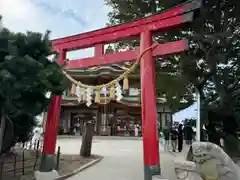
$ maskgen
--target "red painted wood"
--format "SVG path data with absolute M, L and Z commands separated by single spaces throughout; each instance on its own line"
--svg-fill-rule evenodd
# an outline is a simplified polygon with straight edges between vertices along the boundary
M 143 31 L 149 30 L 150 31 L 161 31 L 174 27 L 179 26 L 184 23 L 192 21 L 193 16 L 192 12 L 186 14 L 173 17 L 159 21 L 152 22 L 147 24 L 136 26 L 138 27 L 133 27 L 112 32 L 113 33 L 102 34 L 92 37 L 85 38 L 73 41 L 66 42 L 61 44 L 57 44 L 53 46 L 57 49 L 73 50 L 76 49 L 87 48 L 99 43 L 108 43 L 113 42 L 119 40 L 126 39 L 132 36 L 138 36 Z
M 104 45 L 102 44 L 97 44 L 96 46 L 95 44 L 94 54 L 95 56 L 99 56 L 104 54 Z
M 43 150 L 43 154 L 47 155 L 48 154 L 55 154 L 56 140 L 58 127 L 60 115 L 60 108 L 62 97 L 60 96 L 53 96 L 51 102 L 48 113 L 44 135 L 44 141 Z
M 156 95 L 155 90 L 156 92 L 155 83 L 155 75 L 154 62 L 152 54 L 152 51 L 148 51 L 143 57 L 143 59 L 140 63 L 141 77 L 141 105 L 142 105 L 141 109 L 141 113 L 143 132 L 143 147 L 144 161 L 144 165 L 152 166 L 156 166 L 160 164 L 159 157 L 159 143 L 157 129 L 157 118 L 156 99 Z M 142 51 L 152 45 L 152 35 L 150 31 L 146 31 L 141 34 L 141 41 L 140 45 L 141 51 Z
M 44 139 L 43 150 L 43 154 L 48 155 L 50 155 L 55 154 L 56 144 L 58 129 L 60 116 L 60 112 L 61 106 L 62 96 L 52 96 L 50 105 L 45 126 Z M 63 64 L 66 57 L 66 52 L 62 51 L 61 53 L 60 51 L 59 63 L 62 64 Z
M 120 52 L 112 54 L 106 54 L 93 57 L 86 58 L 78 60 L 70 60 L 68 64 L 65 68 L 65 70 L 72 69 L 76 69 L 85 68 L 97 65 L 103 65 L 107 64 L 120 63 L 126 61 L 131 61 L 136 60 L 139 55 L 139 51 L 138 49 L 136 50 L 131 50 L 123 52 Z M 159 45 L 158 47 L 153 50 L 153 56 L 161 56 L 182 52 L 188 49 L 188 41 L 186 40 L 180 40 L 178 41 L 170 42 Z
M 145 18 L 140 19 L 136 21 L 115 26 L 113 26 L 97 30 L 90 32 L 80 34 L 63 38 L 53 40 L 53 46 L 57 46 L 71 41 L 75 41 L 85 39 L 94 38 L 97 36 L 104 35 L 118 31 L 121 31 L 135 27 L 144 26 L 151 23 L 156 22 L 158 22 L 162 20 L 176 16 L 178 16 L 190 11 L 194 11 L 200 7 L 200 0 L 194 0 L 194 1 L 183 4 L 166 11 L 162 12 L 161 14 L 157 14 L 153 16 Z M 108 41 L 108 39 L 104 37 L 104 40 Z

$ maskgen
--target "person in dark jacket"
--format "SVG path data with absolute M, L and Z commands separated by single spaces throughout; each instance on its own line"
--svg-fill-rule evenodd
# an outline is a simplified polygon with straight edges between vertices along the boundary
M 164 151 L 167 152 L 168 151 L 169 143 L 169 139 L 170 133 L 168 128 L 166 128 L 163 130 L 164 142 Z
M 183 125 L 181 124 L 179 124 L 178 131 L 178 151 L 181 152 L 183 148 Z
M 194 133 L 192 128 L 189 124 L 185 124 L 187 125 L 184 127 L 184 134 L 186 142 L 186 144 L 191 145 L 192 143 L 193 135 Z
M 177 129 L 174 127 L 173 127 L 171 131 L 171 141 L 173 152 L 176 152 L 177 145 L 178 133 Z

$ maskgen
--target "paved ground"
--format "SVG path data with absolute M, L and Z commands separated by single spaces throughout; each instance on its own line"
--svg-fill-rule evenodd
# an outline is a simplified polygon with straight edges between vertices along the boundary
M 68 179 L 69 180 L 143 180 L 143 168 L 142 140 L 139 138 L 122 138 L 100 137 L 96 137 L 93 142 L 92 153 L 95 154 L 103 155 L 104 159 L 100 162 L 92 167 L 85 170 L 75 176 Z M 160 151 L 160 156 L 162 172 L 163 176 L 171 180 L 176 180 L 176 178 L 172 166 L 172 162 L 175 156 L 170 153 L 164 153 L 160 145 L 161 153 Z M 58 144 L 61 148 L 61 153 L 72 154 L 78 154 L 80 150 L 81 138 L 62 138 L 58 140 Z

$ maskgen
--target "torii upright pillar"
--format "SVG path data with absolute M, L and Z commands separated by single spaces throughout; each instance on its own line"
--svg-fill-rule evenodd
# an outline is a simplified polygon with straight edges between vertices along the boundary
M 56 144 L 56 140 L 59 122 L 61 108 L 60 107 L 62 99 L 62 96 L 52 96 L 51 98 L 51 102 L 47 116 L 47 120 L 45 125 L 44 140 L 44 144 L 42 152 L 42 156 L 40 166 L 40 171 L 43 172 L 50 172 L 54 170 L 55 166 L 55 156 Z M 66 51 L 60 50 L 59 53 L 60 55 L 58 60 L 59 64 L 63 64 L 65 59 L 66 59 Z
M 159 142 L 157 130 L 157 121 L 156 98 L 155 77 L 154 60 L 151 49 L 143 56 L 143 57 L 140 63 L 141 79 L 141 112 L 143 132 L 142 137 L 143 135 L 143 143 L 144 165 L 144 180 L 151 180 L 153 175 L 160 174 L 161 172 L 160 168 L 159 149 Z M 149 31 L 145 31 L 140 34 L 141 39 L 140 46 L 141 52 L 148 48 L 152 45 L 152 33 Z

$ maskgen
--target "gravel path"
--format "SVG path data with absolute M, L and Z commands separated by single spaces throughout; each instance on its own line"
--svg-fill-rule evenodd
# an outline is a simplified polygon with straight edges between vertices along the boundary
M 97 164 L 68 179 L 69 180 L 143 180 L 143 167 L 142 140 L 138 138 L 139 139 L 110 138 L 101 138 L 96 137 L 93 143 L 92 154 L 98 154 L 104 156 L 103 160 Z M 172 162 L 176 157 L 172 154 L 163 152 L 160 144 L 160 159 L 161 163 L 162 173 L 164 177 L 170 180 L 177 180 L 173 170 L 173 166 Z M 72 139 L 70 138 L 66 139 L 62 138 L 58 140 L 58 145 L 61 146 L 61 152 L 69 154 L 78 154 L 80 149 L 81 139 L 77 138 Z

